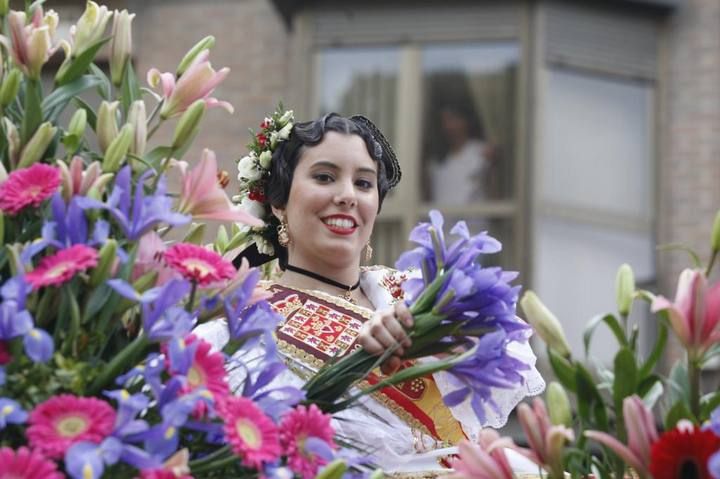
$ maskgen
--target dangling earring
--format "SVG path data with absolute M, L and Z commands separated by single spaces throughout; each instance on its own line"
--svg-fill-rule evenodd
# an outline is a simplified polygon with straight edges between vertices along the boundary
M 280 218 L 280 223 L 277 228 L 278 239 L 278 243 L 283 247 L 287 247 L 290 243 L 290 239 L 288 231 L 288 226 L 284 216 Z
M 365 252 L 364 256 L 366 262 L 370 262 L 372 258 L 373 253 L 373 249 L 369 242 L 368 242 L 365 247 Z

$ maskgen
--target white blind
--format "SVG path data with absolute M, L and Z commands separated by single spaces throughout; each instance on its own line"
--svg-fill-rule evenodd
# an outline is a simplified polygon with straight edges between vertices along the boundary
M 552 2 L 545 5 L 544 14 L 545 49 L 544 54 L 546 61 L 552 64 L 566 65 L 614 74 L 652 80 L 656 78 L 659 29 L 657 16 L 647 13 L 641 15 L 632 10 L 616 7 L 611 8 L 586 4 L 574 4 L 570 2 Z
M 515 38 L 519 34 L 521 2 L 477 2 L 462 4 L 442 5 L 437 2 L 433 5 L 420 2 L 391 5 L 375 5 L 361 4 L 342 6 L 337 1 L 330 6 L 323 6 L 313 9 L 311 14 L 314 43 L 321 46 L 334 45 L 354 45 L 380 43 L 386 44 L 391 43 Z

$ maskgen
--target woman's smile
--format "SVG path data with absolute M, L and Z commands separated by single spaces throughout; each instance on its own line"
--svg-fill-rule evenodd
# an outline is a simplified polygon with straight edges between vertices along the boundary
M 331 232 L 342 235 L 349 235 L 355 232 L 358 226 L 357 223 L 353 217 L 346 215 L 333 215 L 322 218 L 322 221 Z

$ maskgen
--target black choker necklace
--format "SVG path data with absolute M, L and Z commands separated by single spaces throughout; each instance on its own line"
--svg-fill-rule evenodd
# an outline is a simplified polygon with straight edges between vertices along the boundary
M 351 294 L 355 290 L 360 286 L 360 279 L 353 285 L 347 285 L 326 277 L 314 272 L 307 270 L 288 264 L 286 264 L 285 269 L 311 278 L 332 286 L 336 287 L 345 291 L 342 298 L 352 303 L 356 303 Z

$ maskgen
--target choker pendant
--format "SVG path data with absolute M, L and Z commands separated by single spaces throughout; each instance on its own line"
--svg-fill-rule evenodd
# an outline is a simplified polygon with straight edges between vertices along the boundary
M 353 290 L 349 289 L 343 293 L 342 298 L 347 301 L 351 303 L 356 305 L 358 303 L 357 302 L 352 296 L 352 291 Z

